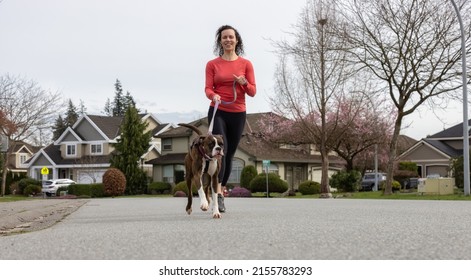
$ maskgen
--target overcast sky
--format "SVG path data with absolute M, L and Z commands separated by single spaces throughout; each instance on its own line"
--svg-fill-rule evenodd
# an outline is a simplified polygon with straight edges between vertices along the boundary
M 176 123 L 181 120 L 168 120 L 169 113 L 184 113 L 188 121 L 205 116 L 209 103 L 204 94 L 204 70 L 207 61 L 213 58 L 213 45 L 215 32 L 220 25 L 229 24 L 238 29 L 243 38 L 246 52 L 245 57 L 251 60 L 254 66 L 258 93 L 255 98 L 247 98 L 247 113 L 271 112 L 268 98 L 273 92 L 274 82 L 273 78 L 276 59 L 270 39 L 277 40 L 288 37 L 287 33 L 297 21 L 298 16 L 305 4 L 306 0 L 240 0 L 236 1 L 194 0 L 4 0 L 0 4 L 0 74 L 8 73 L 34 80 L 46 89 L 61 92 L 65 99 L 71 98 L 76 106 L 82 99 L 89 114 L 101 114 L 107 98 L 112 100 L 114 96 L 114 84 L 117 78 L 121 81 L 124 91 L 129 91 L 137 102 L 138 108 L 147 110 L 163 121 Z M 438 115 L 445 116 L 446 124 L 438 121 L 434 114 L 426 110 L 407 118 L 406 123 L 411 125 L 403 133 L 418 140 L 462 121 L 462 107 L 458 103 Z

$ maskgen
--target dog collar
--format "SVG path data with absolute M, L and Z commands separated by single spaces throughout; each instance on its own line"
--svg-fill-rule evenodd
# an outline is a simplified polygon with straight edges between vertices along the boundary
M 202 145 L 198 145 L 198 150 L 201 156 L 207 160 L 211 160 L 212 158 L 210 157 L 205 153 Z

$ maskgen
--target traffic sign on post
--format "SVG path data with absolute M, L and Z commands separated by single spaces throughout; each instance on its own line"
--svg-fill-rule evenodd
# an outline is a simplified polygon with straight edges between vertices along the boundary
M 266 177 L 266 185 L 267 195 L 267 199 L 269 196 L 269 190 L 268 177 L 269 167 L 271 163 L 270 160 L 263 160 L 263 169 L 265 169 Z
M 49 169 L 47 167 L 43 167 L 41 170 L 41 174 L 44 175 L 48 175 L 49 173 Z

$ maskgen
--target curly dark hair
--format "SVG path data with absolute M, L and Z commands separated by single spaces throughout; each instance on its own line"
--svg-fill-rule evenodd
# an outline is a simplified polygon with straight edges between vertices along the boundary
M 223 25 L 217 30 L 216 35 L 214 46 L 214 54 L 218 56 L 222 56 L 224 54 L 224 50 L 221 44 L 221 35 L 222 31 L 229 29 L 230 29 L 234 30 L 236 38 L 238 42 L 236 46 L 235 51 L 238 56 L 244 54 L 244 50 L 243 41 L 238 31 L 233 27 L 229 25 Z

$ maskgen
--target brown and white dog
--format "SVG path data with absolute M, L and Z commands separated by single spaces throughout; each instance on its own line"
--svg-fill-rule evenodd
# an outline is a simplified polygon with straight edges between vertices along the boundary
M 223 155 L 223 140 L 221 135 L 210 135 L 204 136 L 199 129 L 192 125 L 180 123 L 179 125 L 189 128 L 196 132 L 199 136 L 193 140 L 188 153 L 185 157 L 185 178 L 188 189 L 188 200 L 186 208 L 186 213 L 191 214 L 192 210 L 192 202 L 193 198 L 192 189 L 192 185 L 198 186 L 198 194 L 200 198 L 200 209 L 204 211 L 208 210 L 210 202 L 212 201 L 213 218 L 220 218 L 222 217 L 219 211 L 217 196 L 218 175 L 221 164 L 221 159 Z M 210 191 L 212 195 L 210 196 Z

